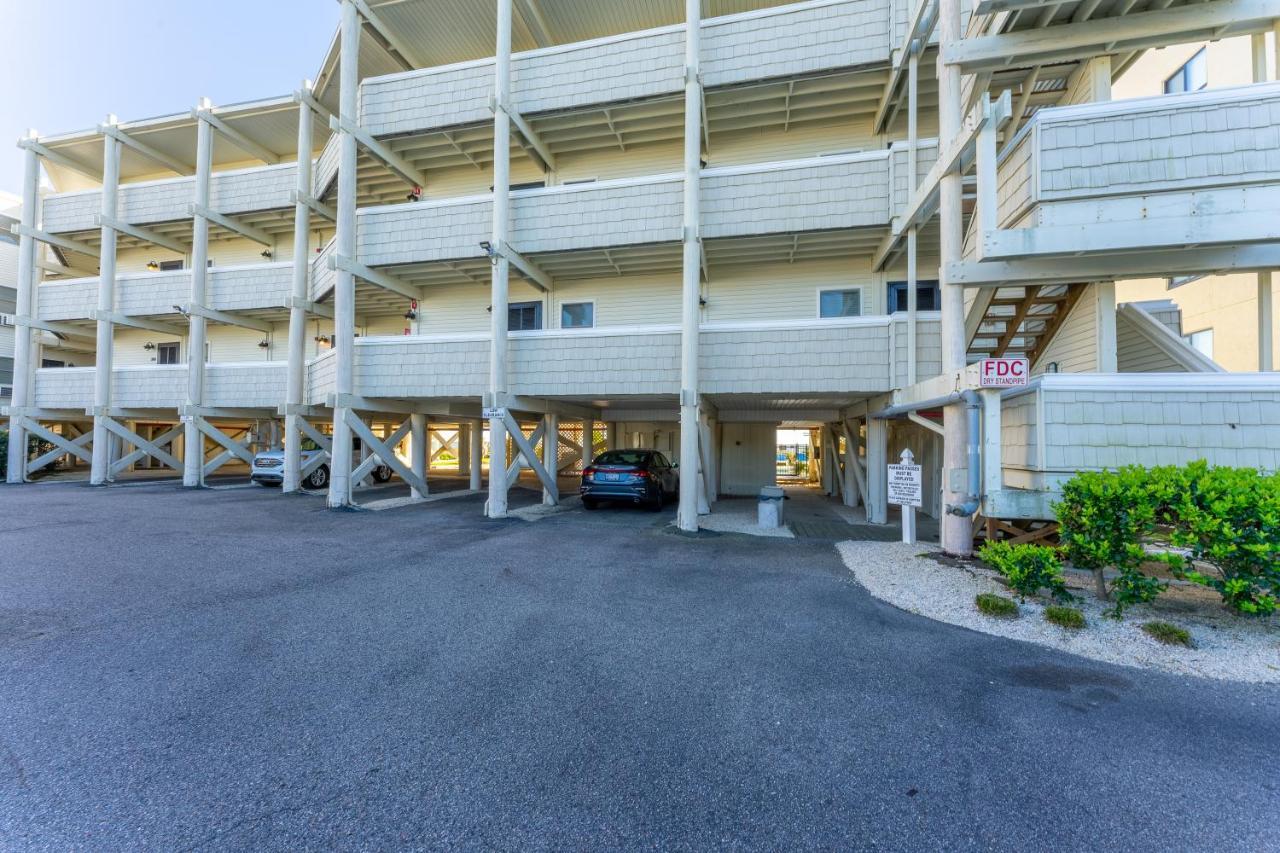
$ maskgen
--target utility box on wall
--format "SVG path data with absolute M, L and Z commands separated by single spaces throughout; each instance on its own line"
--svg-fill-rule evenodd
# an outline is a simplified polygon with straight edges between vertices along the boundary
M 724 423 L 721 428 L 720 453 L 720 490 L 723 495 L 757 497 L 761 488 L 776 485 L 776 463 L 777 425 L 773 423 Z

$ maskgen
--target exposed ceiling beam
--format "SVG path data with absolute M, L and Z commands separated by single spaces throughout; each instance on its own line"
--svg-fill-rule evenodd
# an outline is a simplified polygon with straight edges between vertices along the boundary
M 1226 35 L 1267 31 L 1277 15 L 1274 0 L 1212 0 L 1205 3 L 1001 34 L 965 39 L 944 46 L 942 58 L 945 63 L 959 66 L 963 73 L 974 73 L 984 70 L 1070 59 L 1080 59 L 1127 50 L 1164 46 L 1179 41 L 1205 38 L 1217 40 Z
M 409 284 L 394 276 L 371 268 L 353 259 L 334 253 L 329 258 L 330 269 L 348 272 L 372 284 L 411 300 L 419 300 L 423 297 L 420 288 Z
M 545 292 L 551 292 L 553 284 L 551 277 L 533 262 L 506 243 L 501 243 L 493 248 L 493 252 L 504 257 L 519 270 L 522 275 L 537 287 Z
M 515 0 L 515 7 L 538 47 L 548 47 L 554 43 L 550 34 L 550 30 L 543 16 L 536 0 Z
M 21 148 L 32 150 L 50 162 L 71 170 L 100 182 L 103 177 L 101 169 L 84 164 L 58 152 L 32 139 L 23 139 L 18 143 Z
M 413 70 L 421 65 L 405 44 L 391 28 L 373 11 L 365 0 L 351 0 L 368 25 L 397 53 L 402 64 L 407 66 L 404 70 Z
M 552 171 L 556 168 L 554 156 L 538 134 L 523 116 L 508 103 L 498 105 L 491 102 L 491 110 L 495 110 L 500 107 L 511 119 L 514 126 L 535 151 L 537 158 L 541 160 L 544 171 Z
M 268 322 L 192 304 L 181 306 L 174 306 L 182 308 L 182 313 L 189 315 L 194 315 L 226 325 L 231 325 L 269 333 L 273 332 L 273 326 Z
M 46 232 L 17 223 L 11 226 L 11 233 L 20 236 L 27 236 L 50 245 L 69 251 L 85 255 L 96 259 L 101 256 L 98 249 L 86 243 Z
M 179 337 L 187 334 L 187 329 L 180 326 L 144 318 L 126 315 L 116 312 L 107 312 L 95 310 L 91 312 L 91 319 L 98 321 L 106 321 L 113 324 L 136 328 Z
M 274 247 L 276 241 L 274 237 L 262 230 L 200 205 L 192 204 L 188 206 L 189 215 L 194 216 L 198 215 L 223 228 L 267 247 Z
M 104 226 L 151 244 L 174 251 L 179 254 L 186 254 L 190 252 L 191 247 L 176 240 L 151 229 L 128 223 L 113 217 L 98 214 L 94 216 L 95 225 L 100 227 Z
M 110 136 L 122 144 L 128 146 L 149 159 L 162 165 L 179 175 L 187 176 L 194 175 L 195 167 L 160 151 L 111 125 L 99 125 L 99 131 L 105 136 Z
M 402 179 L 417 187 L 426 187 L 426 177 L 420 171 L 385 144 L 374 138 L 365 129 L 352 125 L 340 117 L 336 116 L 330 119 L 330 128 L 335 132 L 343 132 L 351 134 L 369 153 L 375 156 Z
M 256 158 L 270 165 L 278 164 L 281 160 L 280 156 L 251 139 L 247 136 L 229 125 L 210 110 L 197 108 L 192 110 L 193 117 L 207 122 L 233 144 L 237 147 Z

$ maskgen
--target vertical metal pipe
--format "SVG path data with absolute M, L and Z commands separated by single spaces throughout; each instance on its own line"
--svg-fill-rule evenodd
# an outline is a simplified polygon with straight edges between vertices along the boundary
M 196 209 L 193 215 L 193 231 L 190 300 L 192 309 L 207 306 L 209 220 L 199 211 L 210 207 L 213 140 L 211 124 L 202 118 L 197 121 L 197 149 L 194 197 Z M 207 319 L 193 310 L 188 317 L 189 326 L 187 354 L 188 368 L 187 409 L 196 409 L 203 405 Z M 195 489 L 203 485 L 204 441 L 195 419 L 196 412 L 188 411 L 184 422 L 183 485 Z M 202 98 L 199 109 L 209 109 L 210 101 Z
M 336 352 L 335 392 L 338 398 L 333 410 L 333 430 L 330 485 L 327 504 L 333 508 L 348 507 L 352 501 L 352 432 L 347 419 L 352 413 L 346 398 L 354 393 L 355 291 L 354 276 L 349 272 L 337 270 L 334 297 L 334 344 Z M 356 257 L 357 152 L 356 138 L 343 131 L 340 140 L 336 252 L 350 260 Z M 358 106 L 360 24 L 357 8 L 352 0 L 343 0 L 341 34 L 340 117 L 342 122 L 353 126 L 359 123 Z
M 508 235 L 510 195 L 510 118 L 506 111 L 510 92 L 511 76 L 512 0 L 497 0 L 497 19 L 494 90 L 494 133 L 493 212 L 491 250 L 494 254 L 491 281 L 490 405 L 496 408 L 505 408 L 508 390 L 507 367 L 508 337 L 509 265 L 505 250 Z M 508 483 L 502 474 L 507 468 L 507 435 L 505 423 L 500 416 L 490 419 L 490 462 L 489 495 L 485 513 L 491 518 L 504 518 L 507 512 Z
M 33 370 L 32 364 L 33 336 L 31 326 L 19 325 L 15 330 L 14 368 L 11 400 L 14 408 L 21 409 L 31 405 L 32 392 L 31 385 Z M 19 250 L 16 310 L 19 317 L 32 318 L 36 312 L 35 290 L 37 285 L 36 248 L 35 239 L 28 233 L 20 237 Z M 23 205 L 21 213 L 22 224 L 27 228 L 35 229 L 38 219 L 40 166 L 38 153 L 30 148 L 25 148 L 24 154 Z M 7 483 L 25 483 L 27 456 L 27 433 L 20 416 L 11 418 L 7 463 Z M 28 139 L 35 139 L 37 133 L 33 130 L 28 133 Z
M 702 94 L 699 76 L 700 64 L 701 9 L 699 0 L 686 0 L 686 55 L 684 151 L 684 189 L 681 380 L 680 401 L 680 480 L 677 524 L 681 530 L 697 531 L 700 468 L 699 461 L 699 388 L 698 377 L 701 263 L 700 222 L 700 186 L 702 130 Z
M 98 297 L 98 308 L 94 406 L 94 435 L 90 482 L 94 485 L 104 485 L 111 477 L 110 473 L 112 434 L 106 425 L 111 402 L 114 324 L 104 315 L 114 311 L 114 295 L 116 272 L 116 231 L 105 222 L 101 227 L 100 267 Z M 102 214 L 113 219 L 118 215 L 118 197 L 120 154 L 119 143 L 113 136 L 104 135 L 103 181 L 102 186 Z M 113 116 L 108 118 L 108 125 L 117 123 Z
M 299 426 L 301 415 L 297 412 L 304 400 L 306 337 L 306 311 L 303 306 L 309 294 L 310 266 L 310 210 L 303 197 L 312 195 L 313 111 L 303 97 L 298 98 L 297 164 L 296 187 L 299 196 L 295 205 L 293 260 L 290 316 L 289 320 L 285 431 L 285 458 L 282 490 L 289 494 L 301 488 L 302 446 L 303 435 Z M 312 81 L 304 81 L 300 94 L 308 94 L 312 88 Z
M 941 313 L 942 368 L 944 374 L 954 374 L 964 369 L 966 348 L 963 286 L 949 284 L 948 266 L 961 259 L 963 235 L 962 178 L 957 171 L 944 176 L 940 181 Z M 958 505 L 964 502 L 967 478 L 954 474 L 967 468 L 968 425 L 962 405 L 952 404 L 944 409 L 944 464 L 943 505 Z M 938 63 L 939 80 L 939 146 L 944 148 L 960 133 L 962 88 L 959 65 Z M 943 550 L 954 555 L 969 555 L 972 551 L 973 525 L 972 518 L 945 514 L 940 528 Z M 939 0 L 939 49 L 945 52 L 949 46 L 962 39 L 960 0 Z M 875 473 L 877 484 L 882 472 Z

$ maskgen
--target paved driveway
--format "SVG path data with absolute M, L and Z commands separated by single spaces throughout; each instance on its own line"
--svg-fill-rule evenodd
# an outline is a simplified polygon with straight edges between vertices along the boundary
M 827 543 L 668 534 L 645 512 L 569 512 L 536 522 L 482 520 L 476 498 L 377 513 L 330 513 L 316 500 L 257 490 L 187 493 L 170 486 L 107 489 L 54 485 L 0 490 L 0 849 L 347 849 L 548 847 L 1263 850 L 1280 848 L 1275 744 L 1280 743 L 1280 692 L 1120 669 L 928 622 L 873 601 L 850 578 Z

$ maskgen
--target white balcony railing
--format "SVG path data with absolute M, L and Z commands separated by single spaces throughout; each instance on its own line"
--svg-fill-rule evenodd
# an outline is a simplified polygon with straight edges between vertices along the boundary
M 208 304 L 211 309 L 227 311 L 287 307 L 293 268 L 291 262 L 274 262 L 233 267 L 213 267 L 208 272 Z M 190 302 L 191 272 L 185 271 L 131 273 L 119 275 L 116 281 L 116 310 L 123 314 L 137 316 L 175 314 L 175 307 Z M 95 277 L 41 284 L 38 293 L 38 312 L 41 319 L 53 321 L 91 318 L 96 307 L 99 280 Z

